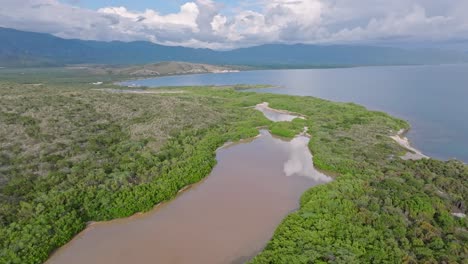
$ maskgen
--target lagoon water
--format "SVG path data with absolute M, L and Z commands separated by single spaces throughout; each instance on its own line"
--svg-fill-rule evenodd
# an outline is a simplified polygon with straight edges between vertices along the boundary
M 123 219 L 93 224 L 54 254 L 47 263 L 52 264 L 69 264 L 94 263 L 99 264 L 148 263 L 171 263 L 175 264 L 196 263 L 243 263 L 261 251 L 285 216 L 298 207 L 301 194 L 312 186 L 329 182 L 332 179 L 314 169 L 311 154 L 308 148 L 309 137 L 298 136 L 289 142 L 273 137 L 266 131 L 261 131 L 261 135 L 254 139 L 230 145 L 217 151 L 217 164 L 207 178 L 183 192 L 174 200 L 164 204 L 147 213 Z
M 332 69 L 278 70 L 251 71 L 234 73 L 189 75 L 165 77 L 125 82 L 124 85 L 138 85 L 155 87 L 164 86 L 215 85 L 248 84 L 270 84 L 277 88 L 258 89 L 253 91 L 317 97 L 342 102 L 353 102 L 364 105 L 370 109 L 383 111 L 409 121 L 412 127 L 411 131 L 407 135 L 413 145 L 427 155 L 435 158 L 444 159 L 456 158 L 463 161 L 468 162 L 468 65 L 438 65 L 436 66 L 403 66 L 381 67 L 367 67 Z

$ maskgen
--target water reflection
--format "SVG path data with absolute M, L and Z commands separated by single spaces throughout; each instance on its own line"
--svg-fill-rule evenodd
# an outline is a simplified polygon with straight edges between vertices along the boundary
M 331 181 L 331 178 L 322 173 L 314 168 L 312 160 L 312 155 L 308 147 L 309 138 L 305 136 L 298 136 L 291 141 L 288 146 L 286 150 L 289 154 L 289 159 L 284 165 L 284 172 L 286 176 L 300 176 L 307 177 L 319 182 L 323 183 Z
M 308 137 L 300 136 L 291 141 L 286 141 L 273 137 L 266 131 L 261 131 L 261 135 L 252 141 L 230 145 L 217 151 L 217 164 L 210 175 L 204 181 L 181 193 L 176 199 L 161 206 L 146 214 L 104 223 L 97 223 L 80 234 L 50 258 L 48 264 L 63 263 L 69 264 L 88 263 L 207 263 L 220 263 L 243 262 L 261 251 L 272 235 L 275 229 L 286 215 L 297 208 L 301 194 L 312 186 L 327 182 L 331 179 L 313 169 L 311 153 L 307 149 Z

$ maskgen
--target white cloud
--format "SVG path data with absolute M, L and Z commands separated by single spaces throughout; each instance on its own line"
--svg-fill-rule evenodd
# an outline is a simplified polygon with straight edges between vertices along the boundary
M 384 42 L 388 39 L 403 39 L 407 41 L 447 41 L 453 39 L 468 38 L 468 17 L 466 13 L 468 6 L 466 0 L 441 1 L 437 0 L 299 0 L 259 0 L 247 3 L 240 1 L 238 6 L 227 6 L 212 0 L 192 0 L 182 4 L 179 11 L 169 14 L 161 14 L 156 10 L 134 11 L 122 6 L 118 7 L 104 7 L 96 11 L 72 6 L 55 0 L 3 0 L 0 9 L 0 26 L 32 31 L 51 33 L 60 37 L 103 40 L 147 40 L 166 45 L 181 45 L 222 49 L 276 42 L 285 43 L 345 43 L 349 42 L 364 43 L 380 41 Z
M 322 9 L 324 5 L 320 0 L 274 0 L 270 1 L 266 5 L 266 10 L 265 15 L 267 19 L 268 24 L 278 27 L 286 27 L 290 24 L 299 25 L 299 26 L 308 27 L 320 24 Z
M 414 5 L 411 9 L 406 12 L 400 14 L 394 13 L 390 13 L 381 18 L 371 18 L 369 22 L 363 27 L 356 27 L 351 29 L 347 28 L 341 30 L 332 35 L 331 36 L 329 41 L 348 41 L 382 39 L 393 37 L 397 37 L 429 39 L 438 39 L 450 38 L 450 34 L 453 34 L 453 29 L 449 31 L 446 31 L 447 28 L 451 28 L 456 22 L 453 17 L 437 16 L 428 17 L 425 8 L 419 5 Z

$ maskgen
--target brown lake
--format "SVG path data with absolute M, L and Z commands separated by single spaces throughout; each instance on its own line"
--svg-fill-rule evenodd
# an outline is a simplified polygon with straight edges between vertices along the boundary
M 242 263 L 250 259 L 262 250 L 272 236 L 275 229 L 287 215 L 298 208 L 301 194 L 312 186 L 329 182 L 330 178 L 314 169 L 311 154 L 307 146 L 310 138 L 303 136 L 298 136 L 289 142 L 272 136 L 267 131 L 261 130 L 259 136 L 251 140 L 225 146 L 217 151 L 217 164 L 209 176 L 201 182 L 180 193 L 174 200 L 160 205 L 148 213 L 136 215 L 132 217 L 105 222 L 95 223 L 79 234 L 73 240 L 53 254 L 47 263 L 52 264 L 113 263 L 162 263 L 166 264 L 193 263 Z

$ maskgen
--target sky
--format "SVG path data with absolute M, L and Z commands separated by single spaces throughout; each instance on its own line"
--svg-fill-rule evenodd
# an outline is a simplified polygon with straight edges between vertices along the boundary
M 250 0 L 117 0 L 0 0 L 0 27 L 5 27 L 28 31 L 49 33 L 59 37 L 109 41 L 115 40 L 126 41 L 143 40 L 165 45 L 176 45 L 201 48 L 230 49 L 272 43 L 341 44 L 363 44 L 413 46 L 445 45 L 449 43 L 466 44 L 468 49 L 468 0 Z

